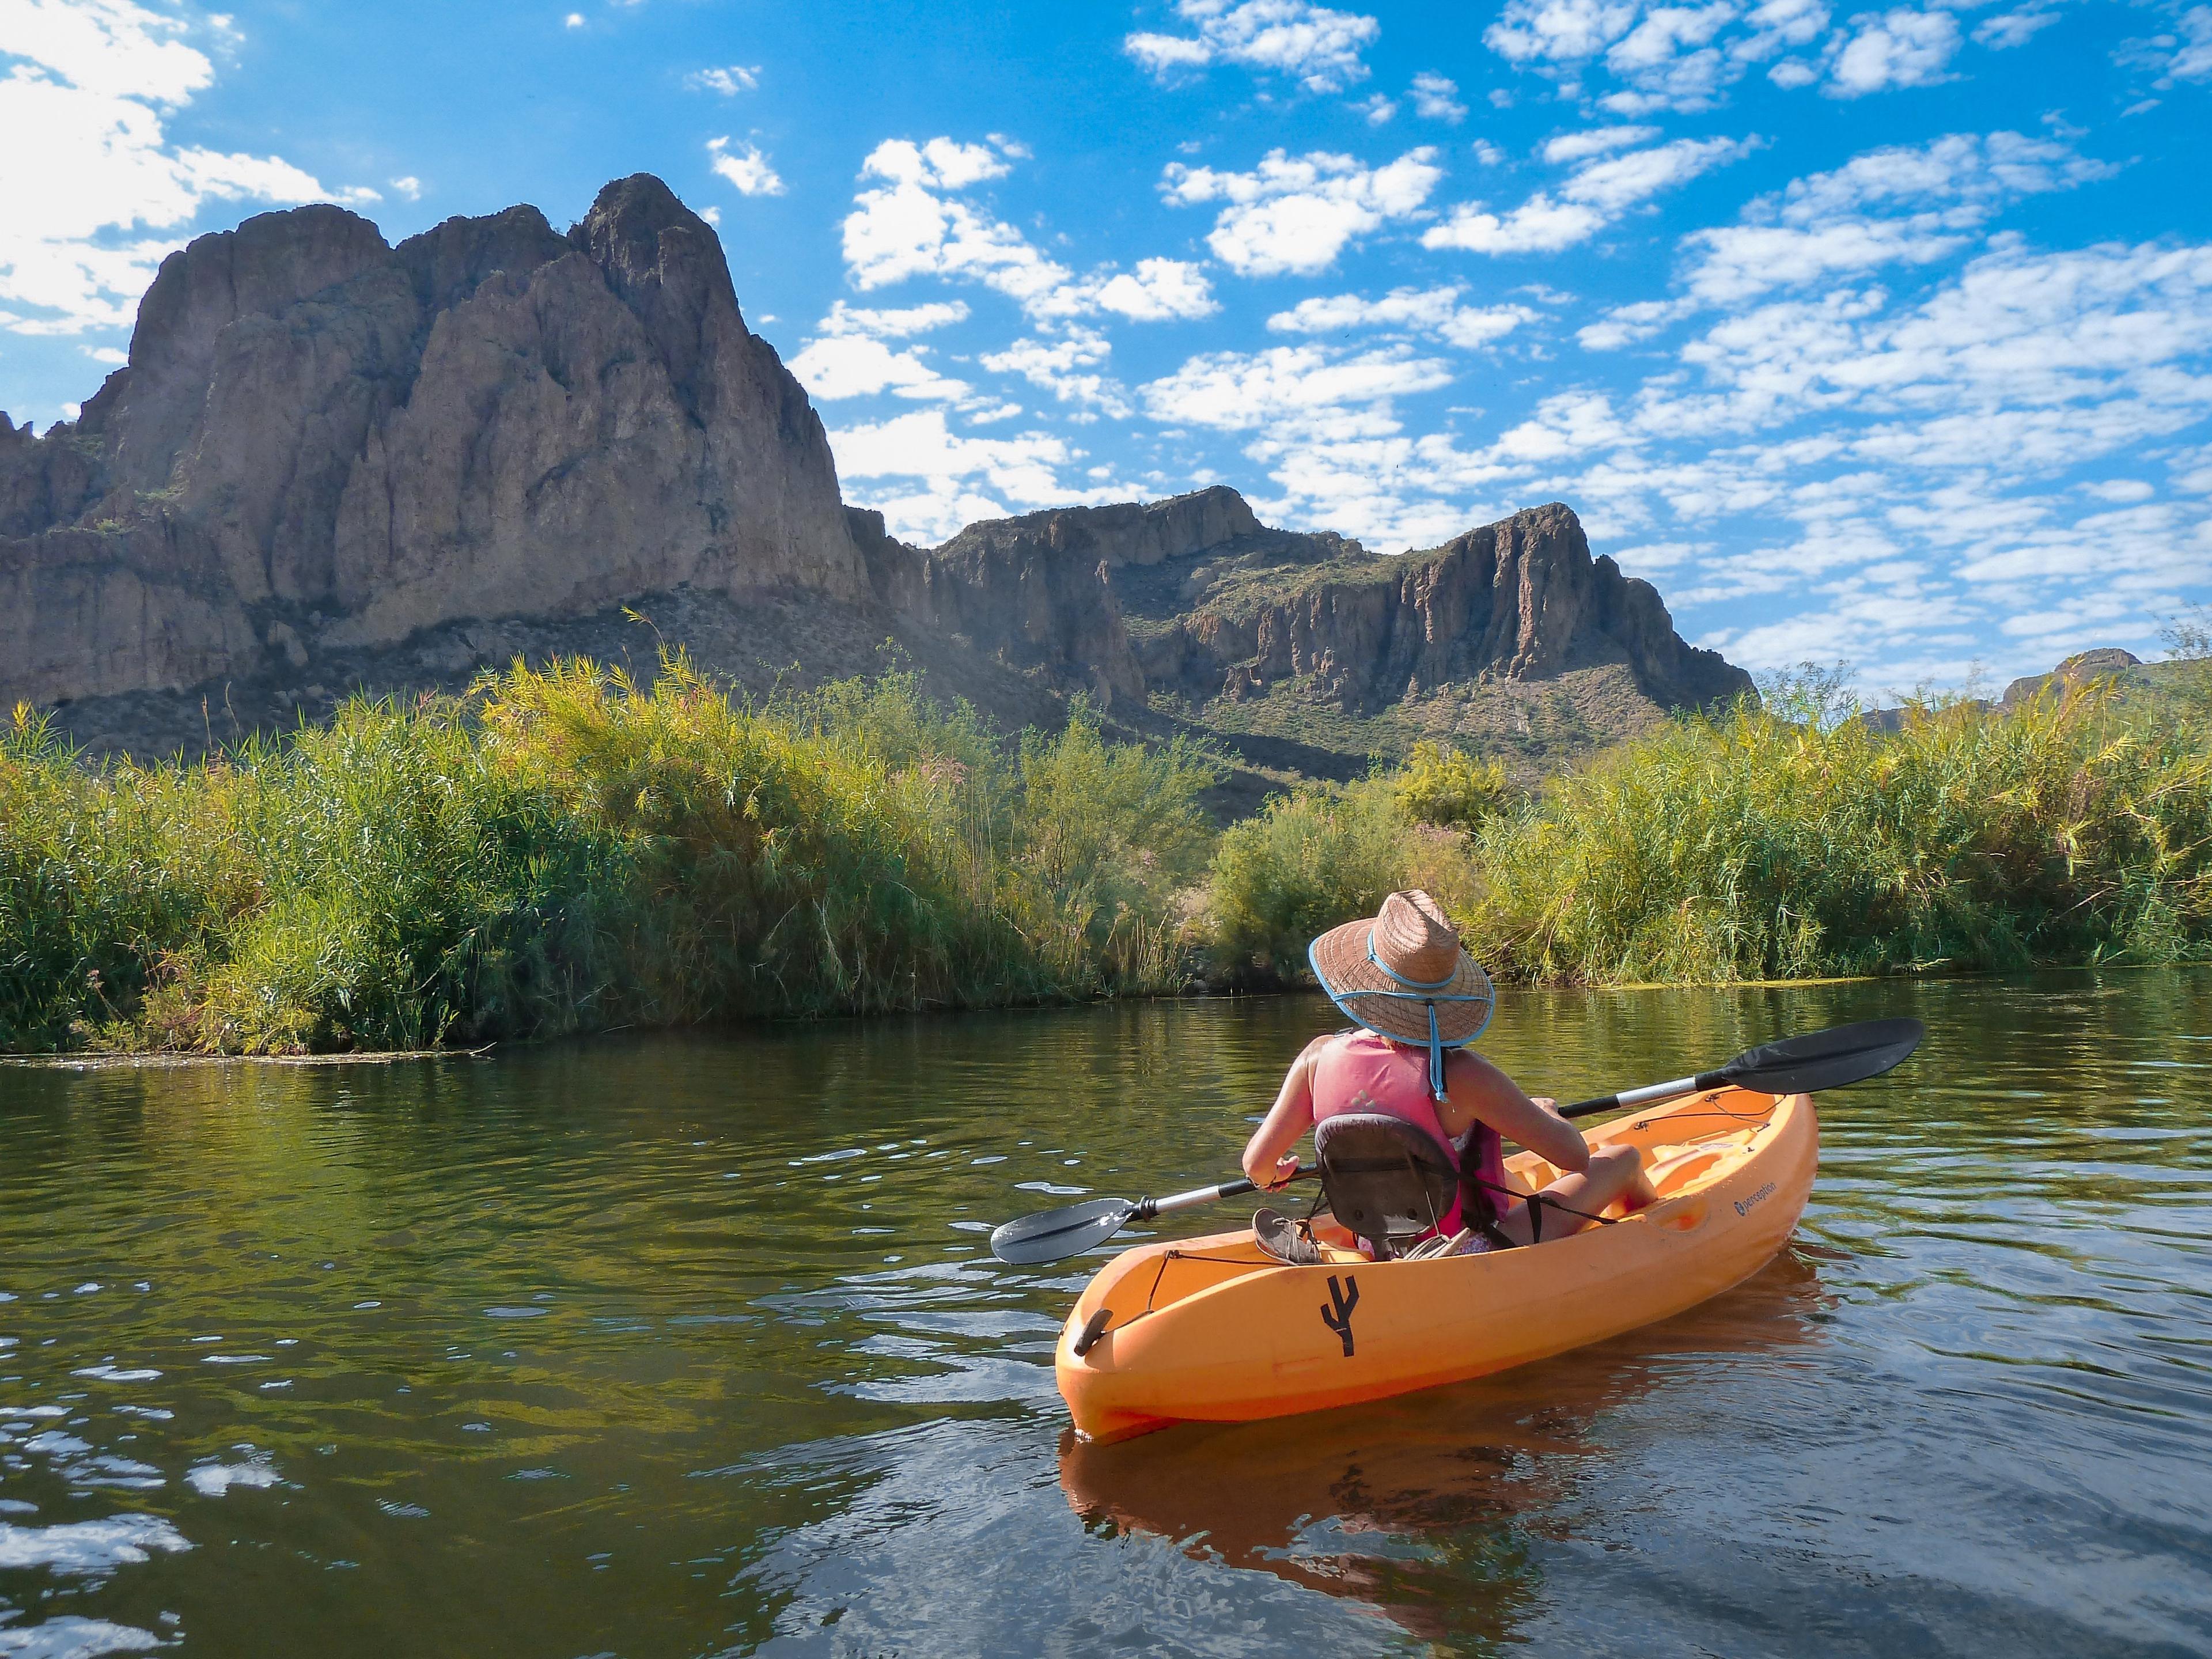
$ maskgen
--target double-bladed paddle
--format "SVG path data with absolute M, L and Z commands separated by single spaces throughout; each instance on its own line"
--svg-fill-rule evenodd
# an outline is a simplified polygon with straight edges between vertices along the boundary
M 1577 1118 L 1719 1087 L 1735 1086 L 1776 1096 L 1836 1089 L 1882 1074 L 1908 1058 L 1924 1036 L 1924 1027 L 1916 1019 L 1900 1018 L 1857 1023 L 1772 1042 L 1747 1051 L 1716 1069 L 1560 1108 L 1562 1117 Z M 1104 1198 L 1007 1222 L 994 1231 L 989 1242 L 994 1256 L 1012 1265 L 1036 1265 L 1062 1260 L 1103 1243 L 1131 1223 L 1259 1190 L 1248 1177 L 1159 1198 Z M 1309 1168 L 1292 1178 L 1302 1181 L 1319 1173 Z

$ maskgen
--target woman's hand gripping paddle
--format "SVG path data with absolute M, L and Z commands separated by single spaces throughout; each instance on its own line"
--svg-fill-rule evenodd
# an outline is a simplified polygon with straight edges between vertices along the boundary
M 1720 1087 L 1735 1086 L 1770 1095 L 1816 1092 L 1842 1087 L 1881 1075 L 1910 1057 L 1924 1036 L 1924 1025 L 1915 1018 L 1893 1018 L 1848 1024 L 1765 1044 L 1742 1053 L 1717 1069 L 1578 1103 L 1559 1109 L 1563 1118 L 1577 1118 Z
M 1103 1199 L 1012 1220 L 1000 1225 L 990 1237 L 993 1255 L 1009 1264 L 1034 1265 L 1058 1261 L 1079 1254 L 1110 1237 L 1132 1221 L 1139 1221 L 1213 1201 L 1237 1197 L 1260 1189 L 1249 1178 L 1241 1178 L 1157 1199 Z M 1301 1170 L 1291 1180 L 1304 1180 L 1317 1171 Z

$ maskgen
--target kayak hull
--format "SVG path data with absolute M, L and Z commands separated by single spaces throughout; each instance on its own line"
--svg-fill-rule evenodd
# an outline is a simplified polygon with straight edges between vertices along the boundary
M 1791 1236 L 1808 1197 L 1819 1154 L 1813 1100 L 1721 1089 L 1630 1115 L 1589 1134 L 1592 1145 L 1637 1145 L 1660 1188 L 1662 1201 L 1615 1223 L 1527 1249 L 1413 1261 L 1373 1262 L 1344 1251 L 1323 1265 L 1285 1267 L 1260 1253 L 1249 1230 L 1143 1244 L 1120 1254 L 1096 1275 L 1069 1316 L 1057 1344 L 1056 1376 L 1079 1432 L 1095 1442 L 1123 1439 L 1182 1421 L 1243 1421 L 1330 1408 L 1485 1376 L 1617 1335 L 1683 1311 L 1742 1281 L 1771 1261 Z M 1509 1175 L 1522 1186 L 1540 1186 L 1558 1173 L 1526 1152 L 1508 1162 Z M 1111 1310 L 1103 1334 L 1081 1356 L 1074 1346 L 1099 1310 Z

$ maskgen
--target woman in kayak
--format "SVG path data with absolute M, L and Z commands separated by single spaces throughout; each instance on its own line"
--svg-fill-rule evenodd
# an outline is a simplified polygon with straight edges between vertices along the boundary
M 1549 1098 L 1531 1098 L 1494 1065 L 1464 1048 L 1487 1025 L 1495 1000 L 1487 975 L 1465 952 L 1439 905 L 1424 891 L 1391 893 L 1375 918 L 1341 925 L 1312 941 L 1308 956 L 1324 991 L 1358 1029 L 1315 1038 L 1293 1062 L 1273 1107 L 1244 1149 L 1242 1166 L 1255 1185 L 1272 1191 L 1285 1186 L 1301 1167 L 1291 1149 L 1316 1124 L 1345 1113 L 1381 1114 L 1410 1123 L 1449 1148 L 1463 1146 L 1460 1160 L 1495 1210 L 1495 1218 L 1459 1216 L 1455 1202 L 1439 1231 L 1476 1230 L 1465 1249 L 1527 1244 L 1582 1231 L 1616 1199 L 1636 1209 L 1656 1200 L 1635 1148 L 1614 1145 L 1593 1151 Z M 1504 1193 L 1503 1139 L 1510 1139 L 1567 1172 L 1538 1194 L 1539 1221 L 1526 1200 Z M 1310 1233 L 1273 1210 L 1261 1210 L 1253 1222 L 1261 1246 L 1279 1259 L 1301 1264 L 1322 1259 Z

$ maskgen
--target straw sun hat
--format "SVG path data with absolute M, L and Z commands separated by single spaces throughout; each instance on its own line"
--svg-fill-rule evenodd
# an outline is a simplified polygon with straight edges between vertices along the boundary
M 1443 1098 L 1443 1049 L 1468 1043 L 1486 1028 L 1494 1007 L 1494 991 L 1488 975 L 1465 951 L 1440 905 L 1424 890 L 1390 893 L 1375 917 L 1342 924 L 1312 940 L 1309 959 L 1322 986 L 1340 1010 L 1358 1024 L 1392 1041 L 1430 1048 L 1431 1092 Z

